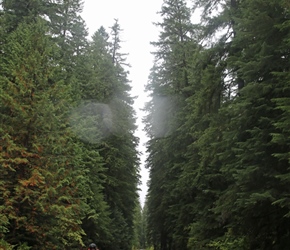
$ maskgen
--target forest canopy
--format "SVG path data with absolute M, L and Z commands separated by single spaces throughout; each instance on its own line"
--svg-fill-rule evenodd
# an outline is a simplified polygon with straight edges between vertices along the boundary
M 83 0 L 2 0 L 0 11 L 0 190 L 0 249 L 82 249 L 93 241 L 102 249 L 118 250 L 145 249 L 164 250 L 229 249 L 268 249 L 287 250 L 290 244 L 290 189 L 290 127 L 290 6 L 288 0 L 164 0 L 159 12 L 161 20 L 155 24 L 160 32 L 157 41 L 152 41 L 154 60 L 146 87 L 150 98 L 144 108 L 146 115 L 143 119 L 148 138 L 146 166 L 150 175 L 147 198 L 143 209 L 138 201 L 139 165 L 138 139 L 135 134 L 137 128 L 127 64 L 120 37 L 121 28 L 117 19 L 108 30 L 101 26 L 89 39 L 85 23 L 81 16 Z M 195 23 L 197 12 L 200 21 Z

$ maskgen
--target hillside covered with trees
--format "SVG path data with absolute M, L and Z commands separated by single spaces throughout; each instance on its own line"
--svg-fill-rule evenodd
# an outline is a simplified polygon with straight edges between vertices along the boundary
M 146 106 L 147 115 L 144 119 L 149 140 L 147 144 L 148 156 L 146 165 L 150 172 L 149 188 L 146 205 L 147 244 L 156 250 L 241 249 L 288 249 L 290 244 L 290 70 L 290 5 L 288 0 L 198 0 L 194 1 L 176 0 L 164 0 L 160 13 L 162 20 L 156 24 L 160 30 L 159 40 L 152 43 L 155 47 L 155 61 L 151 71 L 147 89 L 151 97 Z M 195 22 L 196 13 L 201 13 L 200 22 Z
M 136 129 L 135 114 L 132 105 L 134 100 L 129 93 L 131 88 L 129 83 L 126 57 L 121 51 L 120 26 L 117 20 L 112 20 L 112 27 L 107 31 L 101 26 L 89 40 L 85 23 L 81 16 L 82 0 L 59 1 L 43 0 L 2 0 L 0 11 L 0 173 L 0 249 L 15 249 L 80 249 L 95 241 L 101 249 L 131 249 L 135 238 L 135 212 L 138 205 L 139 164 L 138 139 L 134 134 Z

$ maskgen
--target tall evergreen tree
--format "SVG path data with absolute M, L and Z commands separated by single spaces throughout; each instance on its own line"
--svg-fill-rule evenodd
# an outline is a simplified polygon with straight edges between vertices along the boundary
M 186 247 L 187 230 L 185 225 L 177 225 L 180 215 L 178 214 L 180 210 L 180 190 L 177 183 L 183 168 L 185 157 L 184 152 L 189 142 L 187 134 L 181 129 L 185 116 L 184 112 L 185 101 L 189 94 L 189 87 L 190 81 L 188 73 L 189 67 L 189 63 L 196 47 L 192 31 L 193 27 L 191 23 L 191 13 L 185 2 L 186 1 L 164 1 L 160 14 L 163 18 L 163 22 L 156 24 L 162 29 L 160 34 L 159 41 L 151 43 L 158 49 L 154 52 L 155 58 L 155 64 L 152 69 L 147 88 L 151 93 L 151 99 L 146 108 L 149 113 L 146 119 L 146 127 L 150 140 L 148 144 L 148 149 L 149 155 L 147 161 L 147 166 L 150 171 L 150 177 L 148 199 L 148 229 L 150 233 L 149 239 L 156 249 L 169 249 L 182 248 Z
M 113 132 L 105 141 L 106 145 L 104 149 L 103 154 L 106 160 L 107 174 L 108 178 L 105 187 L 105 193 L 107 200 L 112 210 L 113 226 L 115 230 L 111 230 L 116 241 L 116 248 L 129 249 L 132 245 L 134 232 L 133 228 L 134 224 L 134 214 L 138 199 L 137 187 L 139 182 L 139 160 L 137 150 L 138 139 L 134 134 L 136 128 L 135 121 L 135 114 L 132 107 L 133 100 L 129 92 L 131 88 L 129 84 L 128 76 L 128 72 L 125 68 L 127 64 L 125 56 L 121 51 L 120 27 L 117 20 L 111 29 L 113 35 L 111 39 L 110 55 L 115 69 L 114 73 L 115 80 L 112 84 L 109 106 L 112 112 Z
M 1 189 L 3 196 L 1 203 L 1 213 L 5 214 L 8 222 L 6 226 L 8 230 L 4 237 L 9 243 L 16 244 L 27 242 L 34 250 L 41 245 L 50 248 L 60 249 L 66 246 L 75 246 L 82 243 L 81 238 L 83 232 L 80 226 L 81 193 L 83 180 L 80 170 L 74 167 L 79 163 L 75 155 L 77 151 L 76 145 L 71 141 L 66 127 L 65 116 L 69 108 L 70 92 L 62 83 L 53 81 L 57 68 L 52 63 L 54 46 L 46 35 L 47 29 L 41 20 L 31 24 L 22 24 L 9 36 L 8 43 L 4 48 L 4 64 L 2 64 L 1 81 L 1 136 L 2 140 L 1 147 Z
M 240 6 L 239 24 L 236 28 L 236 38 L 234 42 L 234 46 L 243 46 L 243 50 L 239 57 L 230 58 L 233 65 L 239 69 L 239 73 L 246 86 L 240 91 L 240 96 L 233 104 L 231 108 L 231 115 L 237 118 L 229 122 L 232 133 L 225 133 L 225 138 L 230 141 L 235 153 L 233 162 L 235 166 L 225 163 L 225 173 L 232 172 L 234 179 L 234 183 L 231 187 L 236 193 L 231 202 L 235 201 L 236 207 L 232 208 L 232 215 L 240 219 L 242 225 L 236 225 L 233 219 L 231 225 L 238 236 L 245 236 L 250 249 L 284 249 L 288 243 L 287 228 L 290 222 L 284 214 L 288 213 L 286 207 L 278 201 L 284 200 L 280 190 L 285 190 L 285 182 L 277 176 L 283 176 L 287 171 L 289 162 L 278 157 L 287 151 L 287 144 L 276 143 L 275 135 L 284 133 L 278 125 L 283 113 L 279 103 L 288 98 L 289 93 L 287 85 L 279 76 L 289 69 L 287 46 L 284 41 L 287 40 L 289 27 L 284 25 L 289 21 L 289 11 L 283 3 L 270 1 L 243 1 Z M 235 142 L 231 139 L 234 133 Z
M 121 46 L 118 32 L 120 32 L 119 24 L 116 23 L 113 37 L 109 40 L 110 36 L 103 27 L 102 27 L 94 34 L 86 55 L 87 60 L 85 70 L 81 73 L 87 78 L 86 82 L 81 83 L 81 98 L 83 101 L 83 108 L 80 109 L 80 125 L 84 131 L 85 146 L 90 152 L 98 151 L 101 158 L 101 166 L 99 174 L 100 178 L 100 189 L 103 195 L 103 202 L 106 206 L 107 220 L 103 221 L 99 218 L 85 222 L 87 231 L 95 231 L 90 235 L 102 235 L 100 242 L 100 247 L 115 249 L 130 249 L 132 244 L 133 236 L 134 214 L 138 199 L 137 190 L 138 181 L 139 177 L 138 172 L 138 156 L 136 148 L 138 141 L 134 134 L 136 128 L 134 114 L 132 107 L 133 100 L 129 94 L 130 87 L 126 72 L 122 64 L 126 60 L 120 52 Z M 96 165 L 88 163 L 92 172 Z M 99 224 L 101 222 L 102 231 L 100 231 Z M 82 111 L 86 110 L 87 115 Z M 115 47 L 112 50 L 113 43 Z
M 104 188 L 107 180 L 104 155 L 102 153 L 105 144 L 104 141 L 110 134 L 112 121 L 111 111 L 107 103 L 110 98 L 112 83 L 115 79 L 112 73 L 114 69 L 108 49 L 107 44 L 108 35 L 102 26 L 93 36 L 85 54 L 82 56 L 83 60 L 83 64 L 78 73 L 78 77 L 83 79 L 79 84 L 79 94 L 80 100 L 79 105 L 71 117 L 71 123 L 73 130 L 81 141 L 84 151 L 83 157 L 87 174 L 87 184 L 88 196 L 86 197 L 87 209 L 82 226 L 87 234 L 83 239 L 87 242 L 98 240 L 97 244 L 101 247 L 112 247 L 114 239 L 112 236 L 112 223 L 110 206 L 106 200 Z

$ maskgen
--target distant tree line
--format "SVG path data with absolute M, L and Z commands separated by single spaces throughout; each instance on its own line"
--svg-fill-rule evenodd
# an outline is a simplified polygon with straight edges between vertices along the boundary
M 151 97 L 145 108 L 148 114 L 144 119 L 149 140 L 147 144 L 148 156 L 146 165 L 150 172 L 149 189 L 143 215 L 146 220 L 146 244 L 157 250 L 192 249 L 254 249 L 288 249 L 290 244 L 290 37 L 290 5 L 288 0 L 226 0 L 222 1 L 208 0 L 191 1 L 179 0 L 164 0 L 160 13 L 162 20 L 155 24 L 161 29 L 158 41 L 153 42 L 155 59 L 147 85 L 147 89 Z M 193 22 L 195 13 L 201 13 L 200 23 Z
M 126 55 L 121 52 L 120 25 L 116 19 L 108 33 L 103 27 L 99 28 L 89 40 L 84 20 L 81 18 L 82 0 L 1 0 L 0 13 L 0 177 L 0 249 L 81 249 L 94 241 L 100 249 L 129 250 L 138 243 L 134 225 L 138 214 L 141 210 L 138 198 L 139 170 L 139 158 L 137 150 L 138 138 L 134 135 L 136 128 L 134 111 L 132 105 L 134 100 L 130 95 L 130 85 L 126 60 Z

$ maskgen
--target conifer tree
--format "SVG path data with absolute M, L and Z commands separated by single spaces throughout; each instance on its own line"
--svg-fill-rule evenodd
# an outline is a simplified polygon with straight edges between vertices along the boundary
M 1 203 L 1 213 L 6 215 L 7 227 L 4 237 L 10 244 L 18 244 L 26 242 L 34 249 L 41 245 L 50 248 L 60 249 L 66 246 L 76 246 L 83 243 L 81 239 L 83 232 L 81 228 L 81 198 L 83 181 L 80 169 L 75 168 L 79 161 L 75 155 L 78 147 L 70 139 L 66 126 L 65 116 L 69 108 L 69 102 L 70 98 L 69 89 L 64 86 L 62 82 L 54 81 L 55 73 L 58 69 L 52 63 L 55 48 L 46 35 L 47 29 L 42 20 L 38 20 L 33 24 L 21 24 L 9 37 L 3 51 L 5 62 L 2 66 L 1 79 L 1 105 L 2 109 L 1 116 L 1 189 L 3 196 Z
M 284 133 L 280 126 L 274 126 L 280 122 L 282 108 L 278 103 L 288 98 L 289 92 L 285 81 L 281 81 L 280 74 L 285 76 L 285 69 L 289 68 L 285 43 L 288 36 L 288 27 L 284 25 L 289 21 L 289 10 L 281 3 L 270 1 L 245 1 L 241 3 L 240 8 L 239 24 L 236 29 L 236 39 L 234 45 L 237 47 L 243 45 L 243 50 L 239 57 L 230 58 L 233 65 L 239 68 L 239 73 L 244 81 L 244 87 L 240 92 L 240 96 L 232 105 L 230 115 L 237 118 L 229 122 L 231 129 L 229 133 L 225 133 L 226 140 L 230 142 L 235 153 L 232 163 L 225 163 L 225 173 L 233 173 L 234 182 L 227 194 L 234 190 L 236 195 L 232 197 L 231 204 L 235 200 L 236 207 L 231 207 L 230 218 L 240 218 L 241 225 L 237 225 L 233 219 L 230 224 L 238 237 L 245 237 L 249 248 L 254 249 L 261 248 L 268 249 L 282 249 L 288 244 L 287 229 L 279 230 L 290 224 L 288 218 L 284 217 L 286 212 L 285 206 L 279 206 L 279 201 L 284 200 L 283 194 L 278 198 L 277 194 L 284 188 L 284 183 L 278 176 L 286 171 L 289 163 L 285 160 L 279 159 L 278 155 L 283 153 L 287 144 L 277 143 L 275 135 Z M 286 29 L 280 29 L 283 25 Z M 231 139 L 234 135 L 235 140 Z
M 83 122 L 85 127 L 81 128 L 84 132 L 88 131 L 84 145 L 91 152 L 98 151 L 101 158 L 98 175 L 101 178 L 97 181 L 100 185 L 98 189 L 103 194 L 101 203 L 104 204 L 104 218 L 97 217 L 85 221 L 86 231 L 92 235 L 102 235 L 99 246 L 101 247 L 113 249 L 119 248 L 128 249 L 132 246 L 133 235 L 134 215 L 137 200 L 138 171 L 138 157 L 136 149 L 138 141 L 134 135 L 135 127 L 134 113 L 132 107 L 133 100 L 129 94 L 130 87 L 126 72 L 120 62 L 125 62 L 125 59 L 120 52 L 121 47 L 119 37 L 120 28 L 118 24 L 111 42 L 110 37 L 106 30 L 102 27 L 94 34 L 86 55 L 87 60 L 85 69 L 82 73 L 88 80 L 80 84 L 82 102 L 84 107 L 91 109 L 89 116 L 84 115 L 81 108 L 79 120 L 84 122 L 85 118 L 89 123 Z M 96 171 L 96 165 L 88 162 L 88 165 L 92 172 Z M 115 52 L 113 52 L 111 44 L 115 44 Z M 113 59 L 113 54 L 115 54 L 115 62 Z M 100 232 L 99 224 L 102 224 Z M 97 204 L 97 201 L 91 204 Z M 96 192 L 97 188 L 93 188 Z
M 137 186 L 139 182 L 139 161 L 137 149 L 138 139 L 134 134 L 136 128 L 135 121 L 135 114 L 132 107 L 133 100 L 129 92 L 131 88 L 129 84 L 128 76 L 128 72 L 125 68 L 127 64 L 125 56 L 121 51 L 121 41 L 120 34 L 121 30 L 117 20 L 111 29 L 113 35 L 111 39 L 109 52 L 114 66 L 114 71 L 112 72 L 114 76 L 114 80 L 111 84 L 111 93 L 109 105 L 112 113 L 112 133 L 105 141 L 105 146 L 102 154 L 106 160 L 106 174 L 108 178 L 105 184 L 105 195 L 112 212 L 113 226 L 114 230 L 112 230 L 113 236 L 119 248 L 129 249 L 131 247 L 134 233 L 134 212 L 138 201 Z
M 224 106 L 235 96 L 238 83 L 236 76 L 236 69 L 228 66 L 228 57 L 233 53 L 237 53 L 237 49 L 232 48 L 232 41 L 235 31 L 233 16 L 237 11 L 236 1 L 228 2 L 224 4 L 216 1 L 196 1 L 196 5 L 201 8 L 202 12 L 199 36 L 201 46 L 193 59 L 190 72 L 191 86 L 191 95 L 187 101 L 187 118 L 184 126 L 184 130 L 189 130 L 192 142 L 186 151 L 187 161 L 184 171 L 180 180 L 180 184 L 185 192 L 191 199 L 185 198 L 185 202 L 184 210 L 188 211 L 189 217 L 192 220 L 190 228 L 190 235 L 188 243 L 189 248 L 200 248 L 207 247 L 211 239 L 215 239 L 224 233 L 225 220 L 223 210 L 220 215 L 215 209 L 214 205 L 220 194 L 227 188 L 228 182 L 227 178 L 221 172 L 222 163 L 218 156 L 223 149 L 221 133 L 226 127 L 224 124 L 225 117 L 220 114 L 220 108 Z
M 163 22 L 157 24 L 162 30 L 160 34 L 159 41 L 151 43 L 158 49 L 154 52 L 155 58 L 155 63 L 152 69 L 147 88 L 151 93 L 151 99 L 146 108 L 149 114 L 146 118 L 146 127 L 150 140 L 148 144 L 148 149 L 149 155 L 147 161 L 147 166 L 150 171 L 150 178 L 148 196 L 148 229 L 150 233 L 149 239 L 156 249 L 164 249 L 185 248 L 187 234 L 186 225 L 177 225 L 180 208 L 180 189 L 177 184 L 185 161 L 184 152 L 189 142 L 187 135 L 181 128 L 185 117 L 183 110 L 185 106 L 185 101 L 189 94 L 189 89 L 190 81 L 188 73 L 190 60 L 196 47 L 193 37 L 190 11 L 187 7 L 185 1 L 173 1 L 164 1 L 160 14 L 163 18 Z
M 107 34 L 102 26 L 93 36 L 91 41 L 84 56 L 82 56 L 84 60 L 79 72 L 79 78 L 83 79 L 79 84 L 79 96 L 80 100 L 75 112 L 71 117 L 71 124 L 74 131 L 81 143 L 84 150 L 82 157 L 87 171 L 87 189 L 88 191 L 86 199 L 87 207 L 82 226 L 87 235 L 83 237 L 86 242 L 95 241 L 95 239 L 99 239 L 97 243 L 101 247 L 111 247 L 114 240 L 112 236 L 112 224 L 110 207 L 106 200 L 104 188 L 107 179 L 104 158 L 101 152 L 103 150 L 104 140 L 110 135 L 111 127 L 111 112 L 107 103 L 110 97 L 112 82 L 115 78 L 111 76 L 114 69 L 108 50 L 106 39 L 108 39 Z

